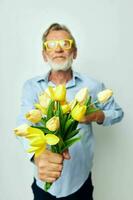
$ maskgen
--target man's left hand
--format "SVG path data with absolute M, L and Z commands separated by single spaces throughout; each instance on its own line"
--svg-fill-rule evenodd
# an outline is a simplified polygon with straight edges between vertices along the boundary
M 97 122 L 98 124 L 102 124 L 104 120 L 105 116 L 103 112 L 104 111 L 99 110 L 101 111 L 97 111 L 88 115 L 87 115 L 79 122 L 82 123 L 86 123 L 87 124 L 93 122 Z

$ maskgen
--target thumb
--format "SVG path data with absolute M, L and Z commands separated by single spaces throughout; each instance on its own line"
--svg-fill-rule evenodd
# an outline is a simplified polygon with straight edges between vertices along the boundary
M 69 160 L 71 157 L 69 153 L 69 150 L 67 149 L 65 150 L 64 150 L 63 154 L 63 158 L 67 160 Z

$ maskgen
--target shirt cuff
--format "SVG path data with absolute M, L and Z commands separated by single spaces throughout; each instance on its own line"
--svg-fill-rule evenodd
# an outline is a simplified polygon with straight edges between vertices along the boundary
M 112 124 L 111 121 L 112 123 L 112 111 L 103 111 L 105 117 L 103 122 L 102 125 L 104 126 L 108 126 Z

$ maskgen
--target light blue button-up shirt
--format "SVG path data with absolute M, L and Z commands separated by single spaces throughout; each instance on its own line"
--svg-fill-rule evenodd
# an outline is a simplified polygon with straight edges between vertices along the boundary
M 92 127 L 92 123 L 89 124 L 79 124 L 80 130 L 79 135 L 82 136 L 80 141 L 71 146 L 69 150 L 71 156 L 71 160 L 64 160 L 63 166 L 63 170 L 61 176 L 58 180 L 54 182 L 52 187 L 47 191 L 58 198 L 67 196 L 77 191 L 83 184 L 87 180 L 88 176 L 91 171 L 92 167 L 94 148 L 94 139 Z M 49 71 L 46 75 L 42 76 L 35 77 L 29 80 L 24 84 L 21 103 L 21 111 L 17 121 L 17 125 L 20 125 L 24 123 L 29 123 L 24 117 L 25 113 L 29 111 L 34 108 L 34 104 L 38 101 L 38 95 L 43 91 L 49 86 L 55 86 L 54 82 L 48 81 L 48 77 L 50 72 Z M 88 87 L 89 93 L 92 97 L 92 101 L 96 100 L 98 92 L 102 91 L 105 87 L 103 83 L 97 81 L 87 76 L 73 71 L 73 78 L 67 82 L 66 86 L 67 90 L 67 100 L 70 101 L 74 98 L 76 93 L 83 87 Z M 101 104 L 97 104 L 98 107 L 104 111 L 105 117 L 103 124 L 104 126 L 108 126 L 118 122 L 123 118 L 123 112 L 119 105 L 115 102 L 114 97 L 111 97 L 107 103 Z M 44 190 L 44 182 L 38 179 L 36 166 L 34 164 L 35 170 L 35 177 L 37 181 L 37 185 Z M 26 150 L 29 148 L 29 144 L 27 140 L 23 138 L 18 137 L 21 142 Z M 34 154 L 28 154 L 30 160 Z

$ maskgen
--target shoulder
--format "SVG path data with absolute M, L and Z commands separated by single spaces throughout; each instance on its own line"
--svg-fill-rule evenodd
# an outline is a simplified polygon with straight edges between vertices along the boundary
M 38 93 L 42 91 L 41 87 L 41 83 L 43 80 L 43 83 L 45 79 L 45 75 L 41 75 L 43 76 L 35 76 L 28 79 L 23 83 L 22 90 L 25 91 L 29 92 L 29 93 L 33 92 L 31 93 L 35 92 L 33 93 Z
M 97 80 L 94 78 L 86 74 L 77 72 L 74 72 L 75 75 L 79 80 L 82 84 L 88 86 L 92 88 L 98 87 L 102 87 L 103 83 L 99 80 Z
M 28 79 L 23 83 L 25 84 L 32 84 L 40 82 L 42 80 L 44 80 L 45 75 L 41 75 L 43 76 L 35 76 Z

